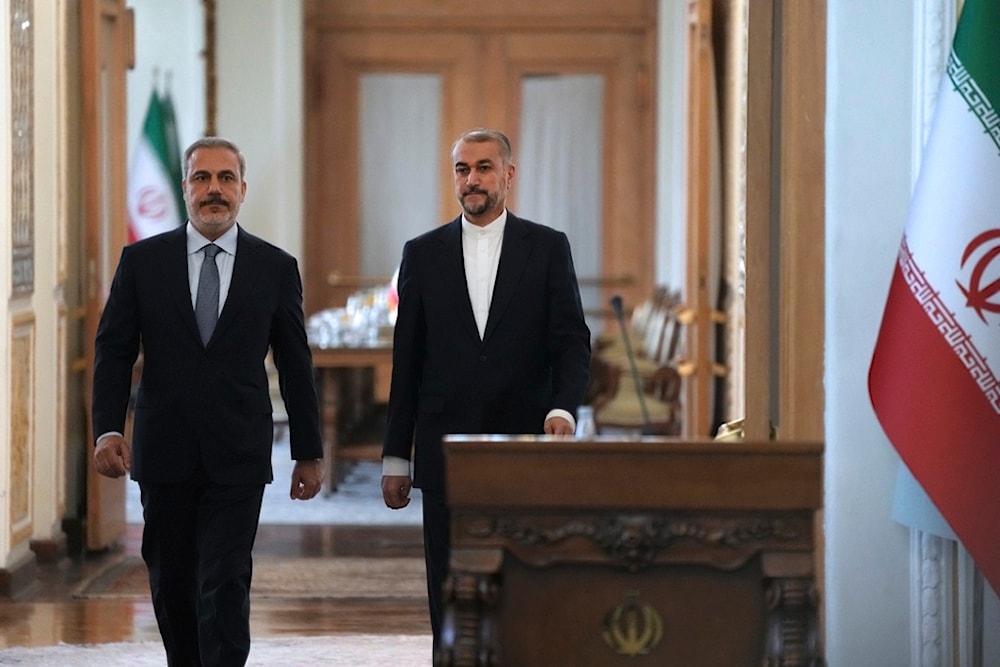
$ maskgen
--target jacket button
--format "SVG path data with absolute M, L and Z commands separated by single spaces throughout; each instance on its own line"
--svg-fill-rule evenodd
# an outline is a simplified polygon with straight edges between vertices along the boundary
M 485 362 L 487 359 L 486 355 L 480 355 L 479 359 L 481 362 Z

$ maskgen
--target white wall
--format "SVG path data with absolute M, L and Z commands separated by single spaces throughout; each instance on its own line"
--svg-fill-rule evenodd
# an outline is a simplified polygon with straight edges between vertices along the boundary
M 247 159 L 247 199 L 241 211 L 240 225 L 294 254 L 300 261 L 300 272 L 304 273 L 303 260 L 303 203 L 302 146 L 303 124 L 302 97 L 302 9 L 301 0 L 217 0 L 218 133 L 239 144 Z
M 867 373 L 909 204 L 911 180 L 913 4 L 897 0 L 828 0 L 826 280 L 826 457 L 825 461 L 826 619 L 827 657 L 830 665 L 909 665 L 909 531 L 889 519 L 898 458 L 875 419 L 867 389 Z

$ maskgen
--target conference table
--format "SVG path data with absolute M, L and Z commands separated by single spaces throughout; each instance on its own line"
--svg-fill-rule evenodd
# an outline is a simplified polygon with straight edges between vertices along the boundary
M 316 372 L 321 414 L 324 451 L 324 494 L 328 495 L 337 490 L 337 465 L 339 449 L 342 445 L 342 429 L 346 420 L 352 417 L 351 411 L 365 410 L 376 400 L 374 374 L 377 369 L 390 369 L 392 361 L 392 346 L 390 341 L 384 341 L 363 346 L 311 347 Z

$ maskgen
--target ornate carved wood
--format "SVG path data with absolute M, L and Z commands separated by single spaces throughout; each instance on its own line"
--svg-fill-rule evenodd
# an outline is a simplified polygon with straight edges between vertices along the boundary
M 819 635 L 817 618 L 818 594 L 814 582 L 807 578 L 777 578 L 770 581 L 766 589 L 767 619 L 765 652 L 762 667 L 820 667 L 823 663 L 819 647 Z

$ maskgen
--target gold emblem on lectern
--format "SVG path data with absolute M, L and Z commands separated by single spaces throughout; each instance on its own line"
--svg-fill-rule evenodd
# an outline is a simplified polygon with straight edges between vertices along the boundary
M 639 603 L 639 592 L 627 592 L 623 603 L 609 611 L 605 616 L 603 626 L 602 635 L 606 643 L 619 654 L 631 657 L 648 654 L 662 639 L 663 629 L 662 618 L 652 605 Z

